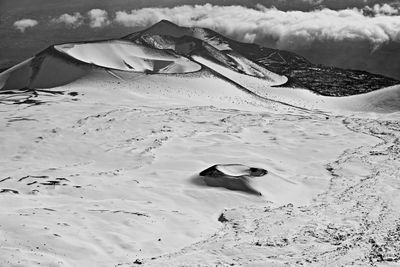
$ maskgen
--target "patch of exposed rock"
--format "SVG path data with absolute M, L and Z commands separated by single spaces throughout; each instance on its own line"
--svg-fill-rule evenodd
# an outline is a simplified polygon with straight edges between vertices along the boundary
M 244 165 L 238 164 L 218 164 L 220 165 L 215 165 L 199 173 L 199 175 L 206 185 L 214 187 L 222 187 L 231 190 L 241 191 L 252 194 L 260 195 L 262 194 L 251 186 L 251 178 L 265 176 L 269 171 L 259 168 L 249 167 Z

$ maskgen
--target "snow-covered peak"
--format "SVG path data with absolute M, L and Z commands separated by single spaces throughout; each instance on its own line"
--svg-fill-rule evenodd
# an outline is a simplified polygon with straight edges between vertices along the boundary
M 171 37 L 180 38 L 186 36 L 194 37 L 208 43 L 217 49 L 221 51 L 226 50 L 232 50 L 229 45 L 229 39 L 209 29 L 198 27 L 189 27 L 179 26 L 167 20 L 162 20 L 147 29 L 129 35 L 123 38 L 131 41 L 135 41 L 139 39 L 144 36 L 167 36 Z

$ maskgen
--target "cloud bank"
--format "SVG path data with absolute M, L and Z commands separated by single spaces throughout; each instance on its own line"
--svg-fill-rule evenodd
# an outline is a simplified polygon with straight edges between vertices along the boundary
M 284 11 L 274 8 L 267 8 L 261 5 L 251 8 L 237 5 L 225 6 L 217 6 L 209 4 L 203 5 L 185 5 L 168 8 L 145 8 L 128 11 L 118 11 L 110 17 L 106 10 L 98 9 L 93 9 L 83 15 L 78 12 L 71 14 L 64 14 L 51 20 L 52 23 L 60 23 L 73 28 L 86 24 L 92 28 L 99 28 L 108 26 L 112 24 L 130 27 L 147 27 L 163 19 L 169 20 L 179 25 L 193 27 L 193 26 L 210 28 L 241 41 L 264 43 L 283 49 L 299 49 L 308 47 L 316 41 L 325 42 L 331 42 L 353 41 L 368 42 L 375 49 L 389 42 L 400 42 L 400 16 L 399 5 L 377 4 L 359 9 L 355 8 L 338 10 L 323 8 L 310 11 Z M 37 20 L 25 19 L 14 23 L 15 27 L 23 33 L 26 28 L 38 25 Z M 316 3 L 322 2 L 319 0 L 300 0 L 305 2 Z
M 385 3 L 384 5 L 375 4 L 372 8 L 368 6 L 364 8 L 364 12 L 369 12 L 373 14 L 371 15 L 388 15 L 390 16 L 399 14 L 399 10 L 396 8 L 390 5 Z
M 278 48 L 294 48 L 308 45 L 315 41 L 368 41 L 375 48 L 385 43 L 392 41 L 400 42 L 400 16 L 396 16 L 398 10 L 388 5 L 375 5 L 367 16 L 363 10 L 357 9 L 334 10 L 326 9 L 321 9 L 308 12 L 296 11 L 281 11 L 275 8 L 269 8 L 259 5 L 254 9 L 241 6 L 214 6 L 210 4 L 190 6 L 188 5 L 171 8 L 148 8 L 133 10 L 129 12 L 123 11 L 116 12 L 115 22 L 128 27 L 141 26 L 147 26 L 155 23 L 162 19 L 166 19 L 183 26 L 194 26 L 210 28 L 243 41 L 252 42 L 268 38 L 274 40 Z
M 37 24 L 38 26 L 38 22 L 37 20 L 29 19 L 20 19 L 22 20 L 15 21 L 13 25 L 15 28 L 23 33 L 27 28 L 36 26 Z
M 76 28 L 82 25 L 84 17 L 78 12 L 75 12 L 75 13 L 71 15 L 69 14 L 64 14 L 57 18 L 52 19 L 51 22 L 56 23 L 61 23 L 73 28 Z

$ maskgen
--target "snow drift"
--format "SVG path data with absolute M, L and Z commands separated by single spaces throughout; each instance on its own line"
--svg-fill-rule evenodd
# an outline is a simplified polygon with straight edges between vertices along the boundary
M 118 40 L 104 42 L 75 44 L 65 44 L 55 46 L 55 49 L 72 57 L 77 60 L 90 64 L 109 69 L 129 71 L 144 72 L 148 71 L 158 73 L 184 73 L 197 71 L 201 69 L 201 66 L 189 60 L 170 51 L 158 50 L 137 45 L 130 42 Z

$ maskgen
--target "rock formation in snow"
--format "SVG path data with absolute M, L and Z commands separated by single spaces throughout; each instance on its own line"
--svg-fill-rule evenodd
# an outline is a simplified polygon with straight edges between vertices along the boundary
M 265 170 L 260 168 L 248 167 L 244 165 L 238 164 L 222 164 L 220 165 L 215 165 L 207 169 L 202 171 L 199 175 L 203 178 L 203 180 L 208 186 L 219 187 L 223 187 L 232 190 L 236 190 L 258 195 L 263 195 L 251 186 L 251 179 L 255 177 L 260 177 L 266 175 L 268 172 Z

